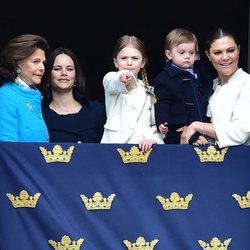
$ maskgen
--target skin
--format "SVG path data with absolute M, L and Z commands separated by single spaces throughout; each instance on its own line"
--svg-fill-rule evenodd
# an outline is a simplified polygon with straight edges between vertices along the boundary
M 179 67 L 184 68 L 191 68 L 197 58 L 196 50 L 196 46 L 194 42 L 189 42 L 191 43 L 182 43 L 177 46 L 175 46 L 170 50 L 166 50 L 165 53 L 166 57 L 174 64 Z M 164 123 L 159 125 L 159 131 L 163 134 L 167 134 L 168 132 L 168 126 L 167 122 Z M 177 132 L 182 132 L 185 128 L 186 127 L 182 127 L 177 130 Z
M 82 107 L 82 105 L 73 98 L 73 91 L 72 91 L 76 77 L 76 73 L 74 63 L 71 57 L 65 54 L 60 54 L 56 56 L 53 67 L 51 73 L 51 82 L 53 99 L 49 106 L 53 110 L 59 114 L 70 114 L 79 112 Z
M 206 55 L 211 62 L 213 66 L 216 70 L 218 74 L 219 82 L 220 86 L 226 84 L 230 78 L 235 72 L 238 68 L 238 65 L 240 50 L 235 41 L 231 36 L 225 36 L 221 38 L 214 41 L 211 45 L 209 51 L 206 51 Z M 192 123 L 186 128 L 182 134 L 181 139 L 181 144 L 187 144 L 192 135 L 196 132 L 204 133 L 208 136 L 212 138 L 217 139 L 217 137 L 213 123 L 205 123 L 196 121 Z M 208 143 L 208 142 L 204 136 L 200 136 L 198 140 L 195 143 L 195 145 L 204 145 Z
M 137 77 L 138 73 L 139 73 L 140 69 L 144 67 L 146 62 L 141 53 L 141 52 L 132 46 L 129 45 L 121 50 L 117 55 L 117 57 L 113 59 L 115 67 L 119 70 L 128 70 L 132 73 Z M 139 142 L 139 147 L 142 151 L 146 152 L 147 151 L 151 148 L 153 144 L 156 144 L 156 141 L 149 139 L 145 139 Z M 120 81 L 124 83 L 126 86 L 131 81 L 132 77 L 130 74 L 125 74 L 120 75 Z
M 46 60 L 45 56 L 45 52 L 42 49 L 38 48 L 35 52 L 28 57 L 19 61 L 18 62 L 19 69 L 21 70 L 20 77 L 24 82 L 30 86 L 34 86 L 40 84 L 41 82 L 42 77 L 44 74 L 44 64 Z

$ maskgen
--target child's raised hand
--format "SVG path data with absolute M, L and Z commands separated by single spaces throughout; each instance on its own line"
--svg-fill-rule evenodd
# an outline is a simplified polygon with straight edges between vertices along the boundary
M 129 84 L 132 79 L 132 76 L 131 75 L 127 73 L 124 73 L 119 76 L 119 80 L 125 84 L 125 85 Z

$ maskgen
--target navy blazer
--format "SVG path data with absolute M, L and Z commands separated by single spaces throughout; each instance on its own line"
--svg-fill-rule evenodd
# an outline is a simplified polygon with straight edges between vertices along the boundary
M 206 64 L 202 61 L 196 61 L 193 68 L 197 78 L 194 75 L 187 71 L 182 70 L 174 66 L 170 62 L 166 62 L 162 71 L 157 75 L 153 81 L 155 94 L 157 98 L 157 101 L 155 105 L 155 116 L 157 128 L 158 128 L 160 124 L 167 122 L 169 130 L 164 142 L 170 144 L 170 143 L 179 144 L 180 142 L 180 137 L 181 133 L 175 131 L 176 129 L 189 124 L 194 121 L 207 121 L 206 112 L 208 103 L 208 99 L 213 92 L 212 88 L 213 84 L 213 76 Z

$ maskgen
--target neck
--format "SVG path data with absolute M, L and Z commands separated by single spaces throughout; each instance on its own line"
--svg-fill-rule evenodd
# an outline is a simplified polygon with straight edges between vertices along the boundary
M 73 98 L 72 92 L 70 93 L 59 94 L 57 93 L 52 93 L 53 98 L 51 103 L 50 103 L 49 107 L 57 113 L 60 114 L 71 114 L 78 113 L 82 107 L 82 105 Z

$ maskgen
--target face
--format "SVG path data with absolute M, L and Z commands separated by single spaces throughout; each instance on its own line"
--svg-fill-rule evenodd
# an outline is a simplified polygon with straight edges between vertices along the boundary
M 191 42 L 189 43 L 182 43 L 177 46 L 174 47 L 170 50 L 166 50 L 165 53 L 166 57 L 179 67 L 186 68 L 190 68 L 194 63 L 197 58 L 196 55 L 195 43 Z
M 56 56 L 53 67 L 51 73 L 51 84 L 53 89 L 56 90 L 72 90 L 74 83 L 76 75 L 76 73 L 74 63 L 71 57 L 65 54 L 60 54 Z
M 45 56 L 45 52 L 41 49 L 38 48 L 35 52 L 28 57 L 19 61 L 18 62 L 19 69 L 21 70 L 20 77 L 23 80 L 30 86 L 37 85 L 41 83 L 41 79 L 44 73 L 44 64 L 46 60 Z
M 220 79 L 222 84 L 227 82 L 228 80 L 234 72 L 238 69 L 239 53 L 239 48 L 235 42 L 234 39 L 228 36 L 225 36 L 221 38 L 214 41 L 211 45 L 210 49 L 206 53 L 206 54 L 216 70 Z
M 144 67 L 145 63 L 145 61 L 140 51 L 131 46 L 127 46 L 120 51 L 117 56 L 114 60 L 115 67 L 119 69 L 120 70 L 126 70 L 124 69 L 131 71 L 136 77 L 140 70 L 140 69 Z

